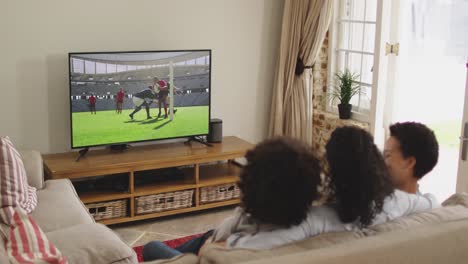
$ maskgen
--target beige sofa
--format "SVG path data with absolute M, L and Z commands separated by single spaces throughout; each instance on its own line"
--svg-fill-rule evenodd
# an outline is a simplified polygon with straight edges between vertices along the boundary
M 71 182 L 67 179 L 44 181 L 43 166 L 41 157 L 39 152 L 33 151 L 23 151 L 21 154 L 26 170 L 29 184 L 37 188 L 38 204 L 34 211 L 31 214 L 41 228 L 49 239 L 67 258 L 70 264 L 74 264 L 101 263 L 105 264 L 112 263 L 137 263 L 136 255 L 132 249 L 123 242 L 117 235 L 104 225 L 96 223 L 84 205 L 79 199 Z M 3 239 L 0 239 L 0 263 L 9 263 L 6 253 Z
M 269 250 L 228 249 L 214 245 L 209 245 L 203 249 L 198 259 L 192 255 L 185 255 L 163 262 L 174 264 L 227 264 L 232 263 L 255 264 L 304 264 L 308 263 L 319 264 L 357 264 L 368 263 L 391 264 L 424 264 L 431 263 L 457 264 L 468 263 L 468 193 L 454 195 L 443 203 L 443 207 L 429 211 L 408 216 L 360 231 L 327 233 L 288 245 Z
M 261 251 L 241 249 L 227 249 L 214 245 L 209 245 L 202 250 L 200 258 L 190 254 L 179 256 L 170 260 L 159 261 L 150 263 L 193 264 L 240 263 L 253 264 L 282 263 L 293 264 L 298 263 L 331 264 L 346 263 L 350 264 L 375 263 L 391 264 L 395 263 L 445 263 L 468 263 L 468 194 L 455 194 L 443 203 L 444 207 L 421 213 L 415 214 L 357 232 L 341 232 L 324 234 L 295 243 L 270 250 Z M 47 236 L 68 259 L 70 264 L 77 263 L 137 263 L 134 251 L 122 242 L 119 237 L 108 228 L 95 222 L 79 199 L 69 180 L 51 180 L 44 182 L 41 156 L 36 152 L 21 152 L 26 167 L 29 183 L 38 189 L 38 206 L 32 214 Z M 4 248 L 4 242 L 0 239 L 0 263 L 9 263 Z
M 138 263 L 136 255 L 132 248 L 125 244 L 116 233 L 104 225 L 96 223 L 78 196 L 70 180 L 66 179 L 44 181 L 43 161 L 39 151 L 20 151 L 25 167 L 29 184 L 37 189 L 38 205 L 31 214 L 48 238 L 66 257 L 69 264 L 115 264 Z M 195 255 L 186 254 L 167 261 L 166 260 L 149 262 L 145 264 L 158 264 L 170 262 L 182 263 L 197 263 L 198 259 Z M 10 263 L 5 250 L 5 242 L 0 234 L 0 264 Z M 6 225 L 0 223 L 0 231 L 8 229 Z
M 443 203 L 444 207 L 400 218 L 393 221 L 356 232 L 341 232 L 324 234 L 295 243 L 270 250 L 259 251 L 242 249 L 227 249 L 214 245 L 207 246 L 201 253 L 200 263 L 205 264 L 225 263 L 272 264 L 280 263 L 295 264 L 311 263 L 318 264 L 331 264 L 346 263 L 350 264 L 375 263 L 393 264 L 402 263 L 445 263 L 468 263 L 468 194 L 456 194 Z

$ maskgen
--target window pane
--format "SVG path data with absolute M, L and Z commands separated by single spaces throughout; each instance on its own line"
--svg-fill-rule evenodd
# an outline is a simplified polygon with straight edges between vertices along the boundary
M 84 67 L 83 60 L 74 58 L 72 58 L 73 70 L 73 72 L 78 73 L 84 73 Z
M 354 23 L 342 22 L 341 25 L 341 29 L 342 35 L 341 39 L 340 48 L 354 50 L 358 51 L 362 51 L 363 46 L 362 45 L 364 30 L 364 24 L 360 23 Z
M 350 70 L 353 73 L 360 74 L 361 64 L 361 59 L 362 55 L 360 54 L 356 54 L 342 51 L 338 51 L 337 53 L 336 66 L 336 72 L 340 72 L 345 70 L 346 68 Z
M 354 105 L 353 106 L 353 109 L 351 110 L 357 111 L 359 107 L 359 95 L 357 94 L 354 96 L 353 96 L 350 102 L 350 104 Z
M 106 64 L 102 63 L 96 63 L 96 72 L 97 74 L 101 74 L 106 73 Z
M 356 95 L 352 98 L 350 102 L 353 106 L 353 107 L 352 111 L 359 112 L 364 112 L 370 110 L 370 109 L 371 87 L 367 86 L 361 86 L 361 93 Z
M 340 51 L 335 54 L 337 54 L 336 59 L 336 73 L 344 70 L 347 66 L 347 62 L 349 58 L 349 53 L 347 52 L 342 52 Z
M 117 65 L 117 72 L 122 72 L 126 71 L 126 66 L 124 65 Z
M 374 53 L 375 33 L 375 27 L 377 27 L 373 24 L 366 24 L 365 27 L 365 36 L 363 46 L 363 51 L 370 52 Z
M 360 74 L 361 64 L 361 60 L 362 56 L 361 54 L 357 54 L 349 53 L 347 57 L 347 61 L 346 66 L 352 73 L 355 73 Z
M 341 16 L 343 19 L 360 20 L 364 20 L 365 16 L 364 11 L 365 0 L 340 0 L 341 7 Z
M 196 63 L 197 65 L 201 65 L 205 64 L 205 58 L 203 57 L 198 58 L 196 59 Z
M 108 73 L 115 73 L 116 71 L 116 65 L 114 64 L 107 64 L 107 69 Z
M 376 22 L 377 4 L 377 0 L 367 0 L 366 7 L 366 16 L 365 20 L 368 21 Z
M 372 90 L 372 88 L 367 86 L 361 86 L 361 95 L 360 106 L 360 110 L 370 110 L 370 102 Z
M 88 74 L 94 74 L 95 72 L 95 63 L 91 61 L 85 61 L 85 73 Z
M 362 70 L 360 74 L 361 76 L 361 82 L 372 84 L 373 78 L 373 70 L 374 56 L 370 55 L 363 55 L 362 66 Z

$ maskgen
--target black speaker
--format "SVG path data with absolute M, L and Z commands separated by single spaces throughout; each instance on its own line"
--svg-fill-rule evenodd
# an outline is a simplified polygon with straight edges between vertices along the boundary
M 222 120 L 220 119 L 214 118 L 210 120 L 209 128 L 209 132 L 208 137 L 207 139 L 209 143 L 217 143 L 222 142 L 222 136 L 223 138 L 222 131 Z

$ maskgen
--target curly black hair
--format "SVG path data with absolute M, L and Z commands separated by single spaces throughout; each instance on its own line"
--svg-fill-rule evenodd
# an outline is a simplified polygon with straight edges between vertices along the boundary
M 404 122 L 402 123 L 396 123 L 390 126 L 390 135 L 399 141 L 401 150 L 403 157 L 407 158 L 412 156 L 417 160 L 414 168 L 414 176 L 419 179 L 420 179 L 434 168 L 438 162 L 439 150 L 439 146 L 435 135 L 433 131 L 423 124 L 415 122 Z
M 309 147 L 298 141 L 287 138 L 273 138 L 260 143 L 246 154 L 247 164 L 243 169 L 240 178 L 239 187 L 242 194 L 241 199 L 244 210 L 251 215 L 252 219 L 258 223 L 265 224 L 272 224 L 284 227 L 288 227 L 298 224 L 306 218 L 307 212 L 313 201 L 319 199 L 319 193 L 317 189 L 321 182 L 319 161 L 314 155 Z
M 342 223 L 349 223 L 357 221 L 364 227 L 370 225 L 376 215 L 381 212 L 385 198 L 393 193 L 394 189 L 386 166 L 382 155 L 373 141 L 373 137 L 366 131 L 357 127 L 346 126 L 338 128 L 333 132 L 330 139 L 326 145 L 326 157 L 329 168 L 329 186 L 334 202 L 334 206 Z

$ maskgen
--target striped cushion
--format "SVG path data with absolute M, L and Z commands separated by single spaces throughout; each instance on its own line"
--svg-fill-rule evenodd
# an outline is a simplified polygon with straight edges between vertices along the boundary
M 22 208 L 28 213 L 33 211 L 37 204 L 37 200 L 36 189 L 28 185 L 26 173 L 23 162 L 20 155 L 13 145 L 11 141 L 8 137 L 0 137 L 0 208 L 9 207 L 9 206 Z
M 40 263 L 61 264 L 67 263 L 66 258 L 61 253 L 47 238 L 44 233 L 35 222 L 24 210 L 17 208 L 13 213 L 13 219 L 11 222 L 9 231 L 7 235 L 6 244 L 6 248 L 7 254 L 11 263 L 26 264 Z M 6 210 L 11 210 L 12 207 L 0 209 L 3 211 Z

